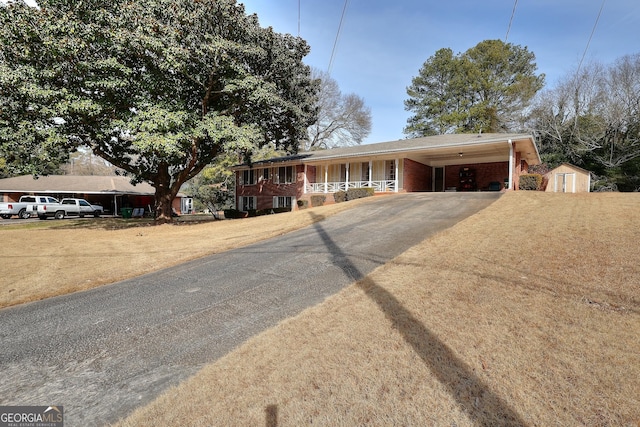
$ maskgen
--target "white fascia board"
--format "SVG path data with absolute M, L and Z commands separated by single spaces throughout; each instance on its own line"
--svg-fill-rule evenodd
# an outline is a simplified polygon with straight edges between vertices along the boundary
M 331 155 L 319 157 L 311 157 L 302 161 L 307 164 L 320 163 L 329 160 L 343 158 L 366 157 L 378 157 L 389 154 L 400 154 L 405 153 L 409 154 L 419 152 L 425 152 L 434 151 L 440 149 L 458 148 L 459 149 L 466 147 L 478 147 L 482 145 L 494 145 L 502 143 L 508 144 L 508 140 L 499 139 L 494 140 L 484 141 L 481 144 L 476 142 L 474 143 L 465 142 L 434 145 L 426 147 L 402 148 L 382 150 L 378 150 L 356 153 Z

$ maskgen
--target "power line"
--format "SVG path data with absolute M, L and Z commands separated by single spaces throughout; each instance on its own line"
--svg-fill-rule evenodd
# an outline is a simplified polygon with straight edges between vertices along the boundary
M 505 38 L 505 43 L 507 42 L 510 31 L 512 25 L 513 19 L 515 14 L 518 1 L 519 0 L 515 0 L 515 1 L 509 23 Z
M 594 34 L 605 4 L 606 0 L 603 0 L 598 14 L 590 35 L 586 46 L 576 72 L 576 76 L 578 75 L 584 60 L 592 39 Z
M 349 0 L 345 0 L 345 1 L 337 32 L 332 51 L 329 62 L 327 73 L 330 74 L 331 72 L 334 57 L 337 46 L 338 41 L 341 31 Z
M 298 33 L 298 37 L 300 37 L 300 23 L 301 11 L 300 0 L 298 0 Z

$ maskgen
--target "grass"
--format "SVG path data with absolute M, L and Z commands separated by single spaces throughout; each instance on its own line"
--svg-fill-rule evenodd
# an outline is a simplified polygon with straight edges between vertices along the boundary
M 508 193 L 490 207 L 418 245 L 326 301 L 253 338 L 120 422 L 117 426 L 160 425 L 227 426 L 372 425 L 513 426 L 640 426 L 640 254 L 636 247 L 640 237 L 640 198 L 634 194 L 563 195 L 526 192 Z
M 240 220 L 218 221 L 181 221 L 171 225 L 154 226 L 150 219 L 112 219 L 108 218 L 58 221 L 54 220 L 40 221 L 25 224 L 15 219 L 0 228 L 0 257 L 6 264 L 0 279 L 0 308 L 84 290 L 132 277 L 201 257 L 246 245 L 312 224 L 320 217 L 325 217 L 350 208 L 356 204 L 370 202 L 364 199 L 351 202 L 318 207 L 311 209 Z
M 163 425 L 285 426 L 312 425 L 423 425 L 640 426 L 640 251 L 640 197 L 635 194 L 558 195 L 533 192 L 509 192 L 490 207 L 413 248 L 321 304 L 253 338 L 120 422 L 118 426 Z M 50 221 L 0 227 L 3 244 L 0 248 L 5 267 L 0 283 L 0 306 L 4 307 L 96 286 L 280 234 L 305 225 L 323 226 L 313 218 L 325 217 L 368 199 L 297 212 L 242 220 L 152 227 L 143 222 L 115 220 Z M 332 241 L 324 243 L 340 252 Z

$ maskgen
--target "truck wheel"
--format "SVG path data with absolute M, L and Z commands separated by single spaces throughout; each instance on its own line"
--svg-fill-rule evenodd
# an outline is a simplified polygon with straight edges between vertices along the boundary
M 0 216 L 4 219 L 10 219 L 11 217 L 11 215 L 8 215 L 4 214 Z
M 94 211 L 93 214 L 94 217 L 96 218 L 100 217 L 100 212 L 98 211 Z
M 56 211 L 54 218 L 57 219 L 63 219 L 65 216 L 65 212 L 63 211 Z
M 31 214 L 25 209 L 21 209 L 18 214 L 19 218 L 22 219 L 26 219 L 30 218 Z

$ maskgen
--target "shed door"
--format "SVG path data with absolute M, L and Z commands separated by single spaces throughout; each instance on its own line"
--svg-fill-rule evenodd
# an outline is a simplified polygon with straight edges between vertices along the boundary
M 554 186 L 555 192 L 561 192 L 565 193 L 567 192 L 571 193 L 575 193 L 576 189 L 576 173 L 556 173 L 555 176 L 555 182 Z

